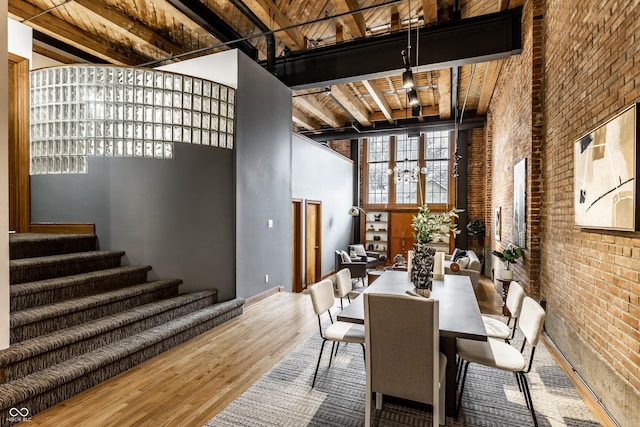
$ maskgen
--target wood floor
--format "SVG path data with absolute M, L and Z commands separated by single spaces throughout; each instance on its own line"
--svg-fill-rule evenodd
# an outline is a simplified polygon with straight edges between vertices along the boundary
M 310 335 L 317 333 L 317 319 L 313 311 L 309 295 L 281 292 L 246 309 L 243 315 L 224 324 L 39 414 L 32 417 L 30 426 L 79 426 L 86 427 L 101 426 L 201 426 L 225 407 Z M 482 313 L 500 314 L 502 300 L 489 279 L 482 278 L 476 292 Z M 588 405 L 595 414 L 594 407 Z

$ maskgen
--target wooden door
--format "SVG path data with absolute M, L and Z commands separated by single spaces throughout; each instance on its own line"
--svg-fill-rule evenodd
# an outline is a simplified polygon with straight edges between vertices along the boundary
M 322 252 L 321 241 L 322 219 L 321 212 L 321 202 L 307 200 L 306 205 L 306 228 L 305 226 L 306 242 L 305 249 L 306 253 L 305 260 L 305 283 L 309 285 L 319 281 L 321 276 L 321 256 Z
M 18 232 L 30 232 L 30 227 L 29 169 L 30 167 L 29 150 L 29 64 L 28 59 L 9 53 L 8 70 L 8 140 L 9 174 L 9 229 Z
M 413 228 L 411 227 L 412 219 L 415 213 L 411 212 L 392 212 L 390 215 L 390 232 L 389 236 L 390 242 L 390 246 L 389 259 L 392 261 L 396 254 L 402 254 L 406 261 L 407 258 L 407 251 L 413 249 L 413 245 L 416 241 L 413 237 Z
M 302 292 L 303 288 L 302 271 L 302 204 L 302 200 L 298 199 L 294 199 L 292 202 L 292 292 Z

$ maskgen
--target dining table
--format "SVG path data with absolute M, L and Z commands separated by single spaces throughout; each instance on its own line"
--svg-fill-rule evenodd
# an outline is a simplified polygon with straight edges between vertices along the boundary
M 457 339 L 461 338 L 473 340 L 487 341 L 487 334 L 471 281 L 468 276 L 444 274 L 444 280 L 433 280 L 431 292 L 428 297 L 439 301 L 439 318 L 440 350 L 447 358 L 446 372 L 445 409 L 447 416 L 456 416 L 456 371 Z M 338 314 L 337 320 L 350 323 L 364 324 L 364 293 L 378 293 L 407 295 L 407 291 L 415 297 L 422 298 L 410 280 L 409 275 L 406 271 L 385 271 L 374 283 L 365 288 L 363 292 Z

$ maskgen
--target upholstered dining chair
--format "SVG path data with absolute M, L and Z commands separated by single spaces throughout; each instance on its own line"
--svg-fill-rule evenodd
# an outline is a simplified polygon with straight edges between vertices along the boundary
M 444 425 L 445 421 L 444 403 L 446 358 L 439 350 L 439 301 L 426 298 L 384 294 L 364 293 L 364 301 L 366 368 L 365 427 L 370 427 L 372 419 L 372 394 L 376 393 L 376 409 L 382 409 L 382 398 L 384 394 L 433 405 L 433 426 Z
M 358 343 L 362 345 L 364 354 L 364 326 L 352 323 L 336 321 L 334 322 L 330 309 L 335 303 L 333 284 L 330 279 L 324 279 L 309 287 L 309 291 L 312 301 L 314 310 L 318 318 L 319 330 L 321 338 L 323 339 L 316 367 L 312 384 L 312 388 L 314 387 L 325 344 L 329 341 L 333 342 L 329 362 L 329 368 L 332 361 L 335 346 L 341 342 L 347 342 Z M 325 312 L 328 313 L 331 324 L 323 331 L 321 317 Z
M 350 304 L 351 300 L 351 296 L 355 297 L 359 295 L 363 289 L 359 288 L 354 290 L 353 285 L 351 274 L 349 269 L 345 268 L 336 273 L 336 296 L 340 298 L 341 309 L 345 308 L 344 307 L 343 300 L 346 296 Z
M 532 415 L 535 427 L 538 426 L 532 399 L 526 375 L 531 369 L 536 346 L 543 328 L 545 316 L 545 311 L 536 301 L 529 297 L 525 297 L 523 301 L 517 328 L 523 333 L 524 339 L 520 350 L 501 340 L 489 338 L 487 342 L 458 339 L 457 348 L 459 356 L 465 363 L 457 407 L 459 413 L 467 373 L 470 363 L 476 363 L 506 371 L 514 372 L 520 389 L 524 395 L 526 404 Z M 531 348 L 528 364 L 524 357 L 523 352 L 528 343 Z
M 508 309 L 510 314 L 507 319 L 506 323 L 492 317 L 486 316 L 481 316 L 487 332 L 487 336 L 508 341 L 514 337 L 521 308 L 525 295 L 523 287 L 517 281 L 512 281 L 509 286 L 509 290 L 507 296 L 505 304 Z M 513 318 L 514 322 L 512 327 L 508 326 Z

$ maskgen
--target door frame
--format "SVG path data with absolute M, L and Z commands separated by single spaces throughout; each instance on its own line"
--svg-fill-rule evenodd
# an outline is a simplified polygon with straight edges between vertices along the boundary
M 322 201 L 318 200 L 311 200 L 307 199 L 305 202 L 305 239 L 306 243 L 305 248 L 305 281 L 307 285 L 310 285 L 309 279 L 306 274 L 308 270 L 308 262 L 310 255 L 308 250 L 310 225 L 308 220 L 311 205 L 318 206 L 318 217 L 316 223 L 315 235 L 316 235 L 317 250 L 315 252 L 315 272 L 316 280 L 320 280 L 321 276 L 322 246 Z
M 292 292 L 302 292 L 304 288 L 303 283 L 303 246 L 302 241 L 303 219 L 303 208 L 302 204 L 303 200 L 298 198 L 293 198 L 292 201 Z
M 8 110 L 8 138 L 9 170 L 9 207 L 10 229 L 12 221 L 16 232 L 24 233 L 30 231 L 30 191 L 29 187 L 30 161 L 29 151 L 30 139 L 29 129 L 30 125 L 29 98 L 29 59 L 13 54 L 8 52 L 8 86 L 9 91 Z

